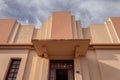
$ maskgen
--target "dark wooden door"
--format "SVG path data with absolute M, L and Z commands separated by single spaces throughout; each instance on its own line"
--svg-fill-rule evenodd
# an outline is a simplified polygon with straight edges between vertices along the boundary
M 58 61 L 54 60 L 51 60 L 50 63 L 50 71 L 49 80 L 74 80 L 74 79 L 73 75 L 74 71 L 73 61 L 71 60 L 56 60 Z

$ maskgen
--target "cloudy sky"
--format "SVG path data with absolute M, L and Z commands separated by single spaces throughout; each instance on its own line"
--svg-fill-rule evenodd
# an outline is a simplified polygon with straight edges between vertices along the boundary
M 43 21 L 47 20 L 48 16 L 52 15 L 52 12 L 57 11 L 70 11 L 72 15 L 74 15 L 75 16 L 77 20 L 81 20 L 82 25 L 83 27 L 87 27 L 91 24 L 102 23 L 108 19 L 109 17 L 114 16 L 120 16 L 120 0 L 0 0 L 0 18 L 13 18 L 17 19 L 20 23 L 25 24 L 33 24 L 37 27 L 40 27 Z

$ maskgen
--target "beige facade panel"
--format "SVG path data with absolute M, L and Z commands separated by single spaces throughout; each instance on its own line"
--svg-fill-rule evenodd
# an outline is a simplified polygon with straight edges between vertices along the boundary
M 15 42 L 13 43 L 19 43 L 22 44 L 20 43 L 24 44 L 23 43 L 27 44 L 31 43 L 32 38 L 34 29 L 34 26 L 31 26 L 27 25 L 25 26 L 21 26 L 21 28 L 20 28 L 18 33 L 17 34 L 16 39 L 15 37 Z
M 96 24 L 98 25 L 91 25 L 90 27 L 91 39 L 95 45 L 96 42 L 97 44 L 104 43 L 112 43 L 112 40 L 110 35 L 109 34 L 108 30 L 104 24 L 98 24 L 100 25 Z
M 82 28 L 83 36 L 84 39 L 90 39 L 91 38 L 90 29 L 88 28 Z
M 42 38 L 40 39 L 46 39 L 47 35 L 47 31 L 48 27 L 47 29 L 48 25 L 48 21 L 44 21 L 46 22 L 43 22 L 42 29 Z
M 35 51 L 34 50 L 30 50 L 28 54 L 26 65 L 24 73 L 23 78 L 22 80 L 29 80 L 33 79 L 29 76 L 35 72 L 32 72 L 32 65 L 34 62 L 33 63 L 34 59 L 33 61 L 34 57 L 37 57 L 37 55 Z M 38 69 L 40 69 L 39 67 Z M 41 64 L 41 61 L 40 62 Z
M 106 24 L 109 30 L 113 43 L 119 43 L 119 39 L 117 35 L 113 25 L 111 21 L 106 21 Z
M 72 15 L 72 29 L 73 35 L 73 39 L 78 39 L 77 29 L 77 25 L 75 19 L 74 15 L 73 17 Z
M 0 50 L 0 72 L 1 70 L 0 76 L 0 80 L 5 80 L 7 74 L 11 59 L 18 59 L 16 58 L 21 59 L 21 63 L 19 69 L 16 80 L 22 80 L 25 68 L 27 58 L 28 50 Z
M 85 55 L 84 57 L 80 57 L 80 58 L 79 62 L 81 66 L 80 65 L 81 68 L 82 80 L 91 80 L 90 75 L 88 63 L 87 57 Z M 77 65 L 77 64 L 76 63 L 76 65 Z M 78 80 L 79 80 L 79 79 L 78 78 Z
M 47 32 L 47 39 L 51 39 L 51 35 L 52 25 L 52 16 L 50 16 L 48 20 L 48 25 L 47 29 L 48 27 Z
M 34 29 L 34 31 L 32 39 L 40 39 L 41 33 L 41 29 Z
M 75 58 L 74 61 L 74 71 L 75 75 L 74 73 L 75 80 L 83 80 L 82 77 L 82 71 L 81 67 L 80 58 Z M 80 73 L 75 73 L 78 71 Z
M 33 58 L 32 64 L 30 72 L 29 80 L 48 80 L 49 74 L 48 76 L 49 72 L 49 60 L 44 58 L 42 58 L 38 56 L 34 57 Z
M 48 80 L 49 78 L 48 79 L 49 75 L 49 59 L 43 58 L 42 73 L 41 78 L 41 80 Z
M 88 61 L 89 71 L 90 76 L 90 80 L 103 80 L 101 78 L 101 74 L 99 66 L 97 59 L 95 50 L 91 50 L 89 51 L 88 51 L 86 56 Z M 106 78 L 106 80 L 107 80 L 107 79 Z
M 16 22 L 16 23 L 13 28 L 10 34 L 8 41 L 8 43 L 12 44 L 12 42 L 13 44 L 17 33 L 19 30 L 18 30 L 20 26 L 20 23 Z
M 37 80 L 35 79 L 40 80 L 42 79 L 40 79 L 41 77 L 41 73 L 40 73 L 42 69 L 41 67 L 42 65 L 42 61 L 40 57 L 36 56 L 37 57 L 33 57 L 32 61 L 32 65 L 30 71 L 30 76 L 26 79 L 31 80 Z M 38 76 L 38 74 L 39 74 L 39 75 Z
M 81 25 L 80 21 L 76 21 L 77 32 L 78 38 L 79 39 L 83 39 L 83 34 Z
M 119 52 L 120 54 L 120 50 L 96 50 L 97 57 L 100 68 L 100 70 L 102 78 L 101 80 L 120 80 L 120 74 L 119 76 L 120 72 L 120 56 Z

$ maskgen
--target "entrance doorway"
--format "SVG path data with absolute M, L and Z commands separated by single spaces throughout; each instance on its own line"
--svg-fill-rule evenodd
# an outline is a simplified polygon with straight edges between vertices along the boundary
M 68 73 L 67 69 L 56 69 L 56 80 L 68 80 Z
M 51 60 L 50 63 L 50 74 L 49 72 L 50 76 L 49 74 L 49 80 L 74 80 L 73 74 L 74 72 L 73 60 Z

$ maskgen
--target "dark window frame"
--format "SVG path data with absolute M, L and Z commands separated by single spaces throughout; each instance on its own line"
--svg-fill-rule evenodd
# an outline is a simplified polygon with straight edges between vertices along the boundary
M 5 80 L 16 80 L 19 69 L 21 61 L 21 59 L 14 58 L 10 60 L 10 63 L 7 73 Z

